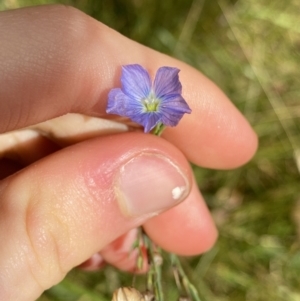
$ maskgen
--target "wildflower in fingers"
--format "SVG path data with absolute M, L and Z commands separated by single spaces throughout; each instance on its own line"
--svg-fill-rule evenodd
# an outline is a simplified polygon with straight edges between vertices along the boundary
M 136 64 L 122 66 L 122 70 L 121 81 L 122 87 L 112 89 L 109 93 L 108 98 L 107 113 L 115 114 L 127 117 L 133 121 L 144 126 L 144 132 L 148 133 L 156 127 L 167 126 L 176 126 L 185 113 L 191 113 L 191 109 L 181 95 L 182 89 L 178 74 L 180 70 L 172 67 L 162 67 L 158 69 L 153 84 L 152 84 L 149 73 L 141 66 Z

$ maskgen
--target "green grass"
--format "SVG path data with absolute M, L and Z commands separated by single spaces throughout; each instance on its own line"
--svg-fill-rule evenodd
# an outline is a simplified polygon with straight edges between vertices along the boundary
M 244 167 L 233 171 L 214 171 L 196 167 L 194 169 L 200 187 L 211 210 L 220 231 L 220 237 L 217 244 L 210 252 L 199 257 L 183 260 L 185 269 L 198 288 L 204 301 L 280 301 L 300 301 L 299 273 L 300 267 L 300 195 L 299 182 L 300 160 L 300 78 L 299 74 L 300 58 L 300 28 L 299 23 L 300 1 L 262 0 L 217 1 L 191 0 L 179 1 L 169 0 L 159 1 L 118 0 L 96 1 L 73 0 L 60 2 L 73 5 L 135 40 L 176 57 L 194 66 L 216 82 L 227 94 L 253 125 L 260 138 L 260 147 L 254 159 Z M 62 283 L 44 293 L 40 301 L 53 300 L 76 301 L 110 300 L 112 292 L 118 286 L 132 283 L 132 277 L 109 268 L 97 273 L 86 273 L 76 270 L 71 272 Z M 4 9 L 33 4 L 59 2 L 55 1 L 1 0 L 0 9 Z M 177 299 L 169 276 L 165 275 L 165 285 L 169 300 Z

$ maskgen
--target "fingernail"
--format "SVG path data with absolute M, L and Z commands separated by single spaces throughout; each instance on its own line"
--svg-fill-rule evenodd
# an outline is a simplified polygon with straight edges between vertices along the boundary
M 159 213 L 181 202 L 189 194 L 190 186 L 187 178 L 177 165 L 176 165 L 169 159 L 162 155 L 148 153 L 144 153 L 132 159 L 122 166 L 115 182 L 115 191 L 121 210 L 125 216 L 140 216 L 152 213 L 154 215 Z

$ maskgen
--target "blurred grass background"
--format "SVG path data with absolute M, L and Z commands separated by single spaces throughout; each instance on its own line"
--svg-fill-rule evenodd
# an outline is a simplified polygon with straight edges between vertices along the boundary
M 183 260 L 185 269 L 199 290 L 203 301 L 267 301 L 300 301 L 300 273 L 300 194 L 299 183 L 300 161 L 300 88 L 300 24 L 300 0 L 220 0 L 216 1 L 202 0 L 85 0 L 0 0 L 0 10 L 32 5 L 52 3 L 62 3 L 75 6 L 131 38 L 137 41 L 187 62 L 204 73 L 219 85 L 249 120 L 259 135 L 260 147 L 256 156 L 248 165 L 233 171 L 215 171 L 194 167 L 199 185 L 211 210 L 220 231 L 220 237 L 216 246 L 208 253 L 198 257 Z M 132 277 L 109 267 L 100 272 L 90 273 L 75 270 L 70 273 L 63 282 L 46 292 L 38 301 L 75 301 L 110 300 L 112 292 L 117 286 L 132 284 Z M 165 275 L 164 282 L 168 300 L 177 300 L 171 276 Z

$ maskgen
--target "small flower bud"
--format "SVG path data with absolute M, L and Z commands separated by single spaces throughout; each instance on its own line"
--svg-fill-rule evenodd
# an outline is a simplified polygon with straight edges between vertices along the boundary
M 143 293 L 143 294 L 145 301 L 155 301 L 155 297 L 154 293 L 148 290 L 147 291 Z
M 142 295 L 139 291 L 134 288 L 130 287 L 120 287 L 122 288 L 118 288 L 113 294 L 113 296 L 112 301 L 145 301 L 144 297 Z

